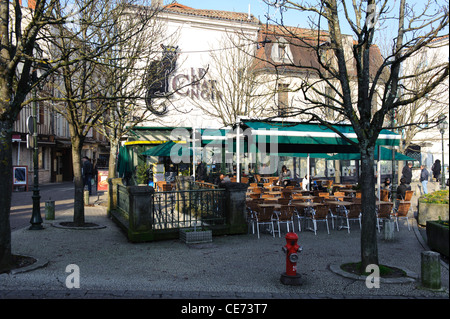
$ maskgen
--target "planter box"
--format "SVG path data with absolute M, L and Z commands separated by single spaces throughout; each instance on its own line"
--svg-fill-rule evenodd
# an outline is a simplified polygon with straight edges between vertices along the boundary
M 212 242 L 212 231 L 210 230 L 202 231 L 196 230 L 198 231 L 194 231 L 194 228 L 187 228 L 185 229 L 180 229 L 179 232 L 180 240 L 181 240 L 187 244 L 206 243 Z
M 418 202 L 418 224 L 425 226 L 428 221 L 435 221 L 439 219 L 439 216 L 443 220 L 449 220 L 449 204 L 442 204 L 424 203 Z
M 440 253 L 448 257 L 449 255 L 449 227 L 440 224 L 436 221 L 427 221 L 426 225 L 427 243 L 430 249 Z

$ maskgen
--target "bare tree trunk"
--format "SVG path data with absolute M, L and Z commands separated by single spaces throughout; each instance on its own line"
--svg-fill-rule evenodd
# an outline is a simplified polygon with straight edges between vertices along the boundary
M 3 270 L 9 269 L 12 263 L 11 242 L 10 214 L 11 198 L 12 172 L 12 145 L 11 136 L 12 126 L 9 120 L 0 120 L 0 178 L 3 182 L 0 185 L 0 193 L 2 194 L 0 197 L 0 272 Z
M 361 259 L 363 270 L 365 270 L 367 265 L 374 264 L 378 265 L 378 252 L 376 226 L 376 200 L 375 196 L 374 147 L 373 146 L 366 148 L 361 146 L 361 178 L 362 206 L 361 204 L 362 209 L 361 250 Z
M 74 217 L 73 221 L 76 226 L 83 226 L 85 222 L 84 201 L 84 185 L 82 176 L 81 165 L 81 158 L 82 142 L 79 136 L 71 133 L 72 149 L 73 172 L 74 174 Z
M 118 142 L 117 142 L 114 140 L 110 140 L 110 144 L 109 161 L 108 174 L 108 178 L 115 178 L 116 176 L 116 160 L 117 156 Z

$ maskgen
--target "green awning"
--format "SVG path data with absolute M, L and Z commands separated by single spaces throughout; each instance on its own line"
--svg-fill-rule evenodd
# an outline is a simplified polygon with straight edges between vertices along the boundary
M 279 153 L 276 155 L 280 156 L 293 157 L 307 158 L 308 157 L 308 153 Z M 327 153 L 310 153 L 309 156 L 311 158 L 322 158 L 329 159 L 330 155 L 325 154 Z M 276 154 L 272 154 L 270 155 L 274 155 Z
M 190 156 L 192 154 L 192 150 L 189 148 L 188 144 L 182 143 L 184 144 L 178 144 L 172 141 L 167 142 L 159 145 L 150 149 L 149 149 L 142 153 L 142 155 L 151 156 L 168 156 L 175 155 L 181 156 L 183 155 L 183 151 L 189 151 Z M 172 149 L 176 144 L 177 148 Z M 176 152 L 178 147 L 178 154 Z
M 335 155 L 327 159 L 330 160 L 359 160 L 360 158 L 360 154 L 358 153 L 340 153 Z M 384 147 L 381 147 L 381 155 L 380 159 L 383 160 L 392 160 L 392 150 Z M 415 159 L 407 156 L 403 154 L 396 152 L 395 153 L 395 160 L 398 161 L 414 161 Z M 378 158 L 378 147 L 375 148 L 375 152 L 374 159 L 377 160 Z
M 255 121 L 245 121 L 244 124 L 252 129 L 252 133 L 256 138 L 256 142 L 260 142 L 271 143 L 271 138 L 276 138 L 277 144 L 288 144 L 321 145 L 344 146 L 350 146 L 350 144 L 338 134 L 332 130 L 319 124 L 303 123 L 296 124 L 296 123 L 269 122 Z M 400 135 L 388 130 L 381 130 L 376 145 L 398 146 L 400 142 Z M 353 129 L 350 125 L 333 125 L 333 128 L 340 132 L 352 141 L 357 142 L 357 136 Z M 324 148 L 324 153 L 332 153 L 327 150 Z M 319 153 L 322 151 L 310 152 L 313 153 Z
M 231 130 L 227 129 L 199 129 L 201 130 L 196 130 L 201 133 L 202 145 L 208 144 L 213 145 L 215 144 L 222 145 L 228 144 L 227 137 L 227 133 Z
M 126 146 L 121 146 L 119 149 L 117 165 L 117 169 L 118 175 L 119 177 L 123 177 L 125 176 L 133 170 L 132 159 Z

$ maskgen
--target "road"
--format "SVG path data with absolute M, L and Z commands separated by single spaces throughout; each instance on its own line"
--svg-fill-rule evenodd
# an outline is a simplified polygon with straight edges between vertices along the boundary
M 41 217 L 45 219 L 45 202 L 49 200 L 55 200 L 55 211 L 59 211 L 73 209 L 74 197 L 74 186 L 73 182 L 64 182 L 62 183 L 56 183 L 40 185 L 40 197 Z M 32 213 L 32 204 L 33 186 L 31 185 L 28 192 L 24 191 L 13 191 L 12 196 L 10 222 L 12 231 L 29 226 Z M 96 194 L 95 187 L 92 194 Z M 97 199 L 96 195 L 90 197 Z

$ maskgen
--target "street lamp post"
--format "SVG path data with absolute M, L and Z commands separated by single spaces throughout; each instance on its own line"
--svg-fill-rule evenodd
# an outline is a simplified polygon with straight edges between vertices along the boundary
M 30 220 L 31 225 L 28 230 L 39 230 L 43 229 L 42 222 L 43 222 L 40 211 L 40 198 L 39 181 L 39 177 L 38 170 L 39 172 L 38 163 L 38 147 L 37 134 L 38 136 L 37 127 L 37 112 L 36 91 L 36 87 L 33 90 L 33 99 L 34 97 L 33 106 L 33 137 L 32 135 L 33 143 L 33 156 L 34 170 L 33 168 L 34 178 L 33 191 L 32 200 L 33 204 L 32 211 L 32 216 Z M 36 70 L 32 72 L 33 83 L 36 83 L 37 79 Z
M 441 189 L 445 189 L 445 178 L 444 153 L 444 134 L 447 128 L 448 128 L 448 124 L 445 120 L 446 116 L 445 115 L 441 115 L 439 118 L 439 125 L 438 123 L 439 130 L 441 134 L 442 146 L 442 162 L 441 171 L 442 169 L 441 178 Z

